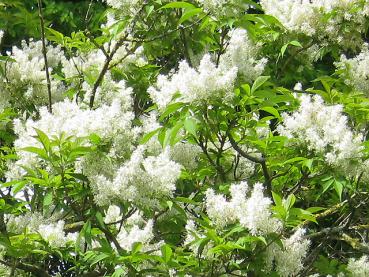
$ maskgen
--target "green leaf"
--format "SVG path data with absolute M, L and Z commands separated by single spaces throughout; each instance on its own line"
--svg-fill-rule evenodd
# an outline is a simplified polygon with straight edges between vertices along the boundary
M 15 195 L 16 194 L 24 188 L 27 183 L 27 181 L 21 181 L 16 184 L 14 186 L 13 184 L 12 191 Z
M 159 132 L 162 128 L 159 128 L 155 130 L 145 134 L 142 138 L 141 138 L 139 143 L 142 144 L 144 144 L 150 140 L 153 136 Z
M 42 131 L 38 129 L 34 128 L 37 134 L 36 138 L 41 142 L 47 152 L 48 151 L 50 150 L 50 141 L 47 135 Z
M 12 62 L 16 62 L 16 60 L 8 56 L 0 56 L 0 61 Z
M 186 203 L 188 204 L 199 205 L 199 202 L 197 202 L 191 199 L 184 197 L 177 197 L 174 199 L 178 202 Z
M 104 227 L 105 226 L 103 217 L 101 213 L 102 212 L 97 211 L 95 215 L 98 223 L 101 227 Z
M 200 8 L 194 8 L 196 9 L 191 9 L 185 12 L 182 16 L 178 22 L 178 24 L 182 24 L 184 22 L 188 20 L 194 16 L 202 12 L 202 9 Z
M 179 1 L 177 2 L 172 2 L 165 5 L 160 8 L 160 9 L 177 8 L 192 9 L 197 8 L 192 4 L 187 2 Z
M 282 198 L 276 193 L 272 191 L 272 196 L 274 201 L 277 206 L 281 206 L 282 204 Z
M 50 203 L 51 205 L 53 199 L 53 195 L 52 192 L 48 192 L 45 196 L 43 200 L 43 206 L 46 207 L 50 206 Z
M 185 105 L 185 104 L 181 102 L 177 102 L 172 104 L 171 104 L 167 106 L 165 110 L 161 115 L 159 118 L 160 122 L 162 120 L 171 114 L 178 110 Z
M 25 148 L 21 148 L 20 150 L 25 151 L 36 154 L 40 157 L 45 160 L 49 160 L 49 158 L 45 150 L 46 149 L 43 149 L 35 147 L 23 147 Z
M 342 199 L 343 185 L 342 183 L 336 180 L 335 180 L 333 184 L 334 187 L 340 200 Z
M 296 196 L 295 198 L 294 194 L 290 194 L 285 201 L 281 201 L 284 203 L 282 205 L 284 206 L 286 210 L 288 210 L 293 207 L 294 204 L 296 200 Z
M 292 46 L 303 47 L 300 42 L 296 41 L 292 41 L 288 44 L 294 45 Z
M 92 266 L 105 259 L 110 257 L 110 255 L 106 253 L 101 253 L 97 255 L 90 260 L 89 261 L 89 265 Z
M 168 207 L 169 210 L 171 210 L 173 206 L 173 202 L 171 201 L 166 201 L 166 203 Z
M 302 47 L 302 45 L 297 41 L 293 41 L 289 42 L 285 44 L 281 47 L 281 49 L 280 53 L 282 57 L 283 57 L 286 50 L 288 46 L 288 45 L 292 45 L 298 47 Z
M 275 117 L 279 119 L 281 119 L 281 117 L 278 111 L 278 110 L 273 107 L 269 106 L 265 107 L 260 108 L 260 110 L 263 110 L 271 114 Z
M 139 253 L 141 251 L 142 247 L 143 246 L 141 242 L 135 242 L 132 247 L 132 251 L 131 252 L 133 255 Z
M 179 131 L 180 131 L 183 126 L 183 122 L 182 121 L 178 121 L 175 126 L 171 129 L 170 134 L 170 145 L 172 146 L 176 144 L 180 139 L 180 137 L 178 140 L 177 135 Z
M 190 118 L 186 118 L 184 122 L 184 126 L 186 131 L 196 137 L 197 133 L 196 135 L 197 128 L 197 124 L 195 120 L 196 119 Z
M 254 82 L 251 88 L 251 94 L 252 94 L 267 81 L 270 77 L 271 76 L 259 76 Z
M 172 249 L 166 244 L 162 246 L 161 249 L 162 256 L 165 262 L 168 263 L 170 261 L 172 254 Z

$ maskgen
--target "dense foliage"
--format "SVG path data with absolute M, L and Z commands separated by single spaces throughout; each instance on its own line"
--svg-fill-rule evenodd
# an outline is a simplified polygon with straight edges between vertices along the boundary
M 0 90 L 0 276 L 7 276 L 317 276 L 369 276 L 369 217 L 367 210 L 369 199 L 369 48 L 367 41 L 369 22 L 369 0 L 195 0 L 191 1 L 145 0 L 63 1 L 50 0 L 38 1 L 0 0 L 1 23 Z

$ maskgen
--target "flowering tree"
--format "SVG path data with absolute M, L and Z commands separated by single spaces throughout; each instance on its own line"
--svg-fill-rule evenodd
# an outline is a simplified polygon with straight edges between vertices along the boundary
M 38 4 L 41 40 L 25 40 L 0 57 L 0 170 L 2 182 L 0 205 L 0 276 L 369 276 L 368 240 L 369 218 L 367 214 L 369 174 L 368 144 L 369 108 L 369 49 L 366 42 L 369 23 L 369 0 L 297 0 L 200 0 L 188 1 L 150 0 L 105 0 L 106 10 L 99 29 L 74 32 L 69 36 L 47 26 L 41 0 Z

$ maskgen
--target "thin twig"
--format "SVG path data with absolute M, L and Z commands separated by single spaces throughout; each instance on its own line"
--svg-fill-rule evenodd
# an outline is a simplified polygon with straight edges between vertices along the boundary
M 48 97 L 49 102 L 48 103 L 48 110 L 51 114 L 52 112 L 52 108 L 51 89 L 51 84 L 48 66 L 47 53 L 46 47 L 45 36 L 44 20 L 42 10 L 42 0 L 38 0 L 38 5 L 40 21 L 41 30 L 42 46 L 43 58 L 44 56 L 45 70 L 47 83 Z

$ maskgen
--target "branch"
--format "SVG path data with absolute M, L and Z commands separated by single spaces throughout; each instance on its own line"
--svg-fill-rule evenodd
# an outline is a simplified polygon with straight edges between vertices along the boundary
M 146 2 L 141 8 L 134 16 L 130 24 L 132 24 L 131 25 L 127 27 L 127 30 L 125 34 L 121 37 L 113 48 L 110 53 L 106 58 L 106 60 L 102 69 L 93 87 L 91 97 L 90 96 L 89 108 L 92 109 L 93 107 L 96 94 L 98 88 L 103 80 L 104 77 L 106 73 L 110 68 L 109 66 L 114 56 L 119 49 L 123 44 L 126 41 L 128 41 L 128 38 L 131 33 L 137 22 L 138 16 L 144 8 L 146 4 Z M 133 49 L 138 46 L 137 44 L 131 49 Z M 123 59 L 127 57 L 129 55 L 125 55 Z
M 271 195 L 272 188 L 271 181 L 272 180 L 267 167 L 265 158 L 263 157 L 260 158 L 252 156 L 247 153 L 241 149 L 235 141 L 230 133 L 229 132 L 228 137 L 230 142 L 233 148 L 243 157 L 255 163 L 257 163 L 261 165 L 263 173 L 265 180 L 265 184 L 267 188 L 267 193 L 268 193 L 270 197 Z
M 264 158 L 260 158 L 252 156 L 247 153 L 241 149 L 230 134 L 229 133 L 228 137 L 231 144 L 234 149 L 243 157 L 255 163 L 261 164 L 266 162 Z
M 354 249 L 364 253 L 369 254 L 369 246 L 366 244 L 360 242 L 359 239 L 353 238 L 348 235 L 344 233 L 336 239 L 344 241 L 347 243 Z
M 18 262 L 15 266 L 17 268 L 24 271 L 31 273 L 35 276 L 40 277 L 50 277 L 52 276 L 48 274 L 48 272 L 41 268 L 34 265 L 23 263 Z M 0 260 L 0 263 L 9 267 L 11 267 L 15 265 L 6 261 Z
M 47 56 L 47 52 L 46 48 L 45 37 L 44 20 L 42 12 L 42 0 L 38 0 L 38 5 L 40 21 L 41 30 L 42 44 L 42 50 L 44 59 L 45 67 L 46 78 L 47 82 L 48 98 L 49 102 L 48 103 L 48 110 L 51 114 L 52 113 L 52 109 L 51 90 L 51 83 L 49 73 Z

